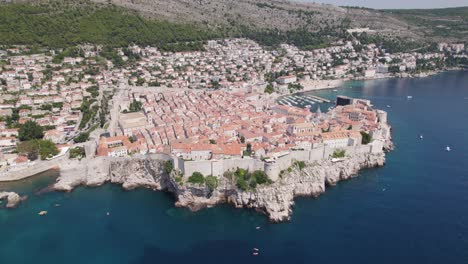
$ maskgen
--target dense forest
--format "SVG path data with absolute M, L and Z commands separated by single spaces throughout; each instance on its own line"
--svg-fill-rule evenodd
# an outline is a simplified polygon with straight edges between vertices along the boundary
M 20 44 L 53 47 L 65 47 L 83 43 L 105 44 L 117 47 L 126 46 L 130 43 L 146 45 L 147 44 L 164 47 L 169 43 L 180 42 L 198 41 L 218 37 L 215 33 L 194 26 L 153 20 L 147 20 L 132 12 L 112 6 L 100 6 L 84 1 L 70 7 L 70 2 L 51 2 L 39 5 L 19 4 L 0 4 L 0 45 L 11 45 Z
M 143 18 L 135 12 L 111 5 L 99 5 L 86 0 L 77 1 L 54 1 L 40 2 L 36 4 L 0 4 L 0 45 L 8 46 L 20 44 L 39 47 L 63 48 L 85 43 L 102 44 L 108 47 L 124 47 L 132 44 L 157 46 L 163 51 L 172 51 L 176 52 L 185 51 L 202 50 L 204 41 L 211 39 L 227 37 L 244 37 L 252 39 L 265 46 L 275 46 L 282 43 L 292 44 L 302 49 L 311 49 L 327 47 L 335 40 L 352 37 L 345 32 L 349 25 L 350 21 L 344 20 L 341 25 L 312 32 L 304 28 L 287 31 L 282 31 L 275 29 L 265 29 L 261 30 L 241 25 L 232 24 L 229 28 L 210 28 L 195 24 L 180 24 L 171 22 L 154 20 Z M 405 51 L 420 48 L 424 44 L 415 42 L 408 42 L 402 39 L 388 39 L 377 36 L 368 36 L 364 34 L 360 36 L 354 36 L 364 43 L 374 43 L 386 47 L 388 51 L 393 52 Z
M 73 2 L 69 1 L 55 1 L 32 5 L 28 4 L 0 4 L 0 45 L 15 45 L 19 44 L 43 46 L 58 48 L 72 46 L 83 43 L 103 44 L 114 47 L 126 46 L 131 43 L 156 46 L 165 51 L 182 51 L 199 50 L 203 48 L 202 42 L 209 39 L 228 37 L 247 37 L 267 46 L 273 46 L 283 43 L 289 43 L 307 49 L 327 46 L 330 42 L 330 32 L 336 32 L 332 30 L 325 30 L 318 32 L 309 32 L 303 29 L 285 32 L 274 30 L 257 30 L 243 26 L 229 28 L 209 29 L 199 25 L 178 24 L 169 22 L 145 19 L 134 12 L 110 5 L 97 5 L 85 0 Z

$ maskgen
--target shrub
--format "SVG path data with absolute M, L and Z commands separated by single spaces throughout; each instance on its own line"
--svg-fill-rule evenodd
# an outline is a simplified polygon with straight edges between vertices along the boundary
M 129 112 L 137 112 L 141 111 L 142 107 L 142 102 L 138 101 L 137 101 L 134 99 L 130 105 L 129 108 Z
M 296 161 L 294 164 L 301 170 L 303 170 L 304 169 L 306 165 L 304 161 Z
M 247 182 L 244 178 L 238 178 L 236 184 L 237 187 L 242 190 L 245 191 L 249 189 L 249 186 Z
M 75 139 L 74 137 L 74 141 L 75 143 L 79 143 L 86 142 L 89 138 L 89 133 L 87 132 L 82 132 L 84 133 L 80 133 Z
M 256 182 L 255 183 L 260 185 L 262 184 L 271 183 L 271 181 L 268 177 L 264 171 L 257 170 L 252 173 L 252 182 Z
M 86 157 L 85 150 L 83 147 L 77 147 L 70 149 L 69 157 L 72 158 L 70 159 L 76 158 L 80 159 Z
M 373 137 L 369 136 L 371 135 L 363 131 L 359 132 L 361 133 L 362 139 L 362 144 L 365 145 L 369 144 L 371 142 L 372 138 Z
M 26 154 L 30 160 L 35 160 L 39 156 L 40 156 L 42 160 L 52 157 L 58 154 L 59 152 L 55 145 L 52 141 L 48 140 L 30 140 L 23 142 L 19 143 L 17 147 L 17 151 L 21 154 Z
M 21 126 L 18 132 L 19 139 L 22 141 L 33 140 L 38 139 L 42 139 L 44 135 L 43 134 L 43 128 L 36 123 L 36 122 L 30 120 L 25 123 L 25 124 Z
M 247 190 L 254 189 L 259 185 L 264 184 L 268 184 L 272 182 L 267 176 L 265 172 L 263 171 L 258 170 L 253 172 L 253 173 L 248 172 L 247 170 L 238 168 L 234 173 L 234 175 L 236 179 L 236 186 L 240 189 L 245 191 Z
M 172 172 L 173 168 L 173 166 L 172 161 L 168 160 L 167 160 L 164 165 L 164 171 L 168 174 L 170 174 Z
M 218 186 L 218 181 L 217 177 L 213 176 L 208 176 L 206 177 L 205 178 L 205 182 L 207 186 L 210 190 L 211 191 L 215 190 Z
M 272 84 L 268 84 L 265 89 L 264 92 L 270 94 L 272 94 L 274 91 L 273 85 Z
M 332 156 L 332 158 L 341 158 L 345 157 L 346 152 L 344 151 L 346 150 L 335 150 Z
M 39 149 L 40 147 L 39 153 L 41 157 L 42 160 L 52 157 L 60 153 L 56 146 L 52 141 L 48 140 L 39 140 Z
M 199 172 L 195 172 L 188 178 L 188 182 L 190 183 L 199 184 L 203 184 L 205 183 L 205 179 L 203 175 Z
M 179 176 L 175 176 L 175 178 L 174 178 L 177 184 L 182 185 L 183 184 L 182 177 L 183 176 L 177 175 Z

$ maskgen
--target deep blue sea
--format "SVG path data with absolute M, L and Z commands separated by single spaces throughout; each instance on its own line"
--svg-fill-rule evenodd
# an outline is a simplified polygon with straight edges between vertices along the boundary
M 422 79 L 394 79 L 347 83 L 337 91 L 320 91 L 315 94 L 332 99 L 337 94 L 370 99 L 376 107 L 388 111 L 396 147 L 387 157 L 386 167 L 362 171 L 361 176 L 329 188 L 320 198 L 297 198 L 292 221 L 281 224 L 270 224 L 265 217 L 253 211 L 223 206 L 192 213 L 187 210 L 173 207 L 173 198 L 168 194 L 146 190 L 124 191 L 118 186 L 108 184 L 98 188 L 79 188 L 72 193 L 36 192 L 53 181 L 53 175 L 45 175 L 21 183 L 0 187 L 21 191 L 29 195 L 29 199 L 15 210 L 0 210 L 0 264 L 33 263 L 103 264 L 134 263 L 281 263 L 412 263 L 468 263 L 468 72 L 450 72 Z M 251 254 L 254 247 L 259 248 L 260 253 L 257 257 Z M 36 214 L 42 210 L 48 210 L 48 215 L 41 217 Z M 452 152 L 445 151 L 446 146 L 451 146 Z M 418 139 L 421 133 L 425 139 Z

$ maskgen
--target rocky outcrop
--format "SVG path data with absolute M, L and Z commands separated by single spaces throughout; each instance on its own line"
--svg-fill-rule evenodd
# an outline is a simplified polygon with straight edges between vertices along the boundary
M 129 190 L 139 187 L 144 187 L 159 190 L 166 189 L 166 183 L 168 179 L 167 174 L 164 178 L 164 163 L 160 160 L 147 159 L 125 159 L 121 161 L 115 161 L 110 163 L 110 182 L 120 184 L 126 189 Z
M 75 187 L 80 186 L 96 187 L 108 182 L 120 184 L 127 190 L 133 189 L 137 187 L 146 187 L 159 190 L 163 188 L 164 179 L 162 179 L 163 171 L 163 160 L 156 160 L 143 156 L 142 157 L 120 158 L 98 157 L 90 160 L 74 161 L 68 163 L 60 168 L 60 175 L 53 187 L 56 191 L 72 191 Z
M 194 211 L 207 207 L 211 207 L 219 203 L 229 203 L 239 208 L 251 208 L 263 212 L 274 222 L 289 220 L 291 216 L 295 197 L 302 196 L 310 196 L 315 197 L 325 192 L 326 186 L 335 185 L 340 181 L 349 179 L 357 175 L 361 169 L 383 166 L 385 162 L 385 153 L 363 153 L 336 160 L 323 160 L 319 162 L 309 163 L 301 169 L 297 166 L 293 166 L 287 171 L 274 183 L 256 186 L 255 190 L 245 191 L 238 189 L 234 181 L 224 177 L 219 178 L 217 187 L 212 190 L 204 184 L 191 184 L 184 180 L 175 170 L 170 174 L 164 173 L 164 160 L 153 159 L 147 156 L 127 158 L 97 158 L 91 162 L 79 163 L 61 170 L 61 175 L 54 186 L 54 190 L 70 191 L 78 185 L 91 186 L 98 186 L 104 183 L 109 182 L 122 185 L 125 189 L 129 190 L 140 187 L 150 188 L 154 190 L 163 190 L 173 193 L 176 199 L 176 206 L 187 207 Z
M 6 203 L 6 208 L 14 208 L 22 201 L 26 199 L 26 197 L 22 197 L 18 194 L 14 192 L 0 192 L 0 201 L 2 201 L 6 200 L 7 204 Z
M 215 190 L 210 192 L 208 188 L 204 186 L 193 185 L 181 186 L 173 181 L 174 193 L 177 199 L 176 205 L 188 207 L 193 210 L 198 210 L 204 207 L 210 207 L 218 203 L 224 202 L 228 202 L 239 208 L 253 208 L 266 214 L 272 222 L 277 222 L 289 220 L 292 213 L 292 207 L 294 204 L 294 198 L 300 196 L 310 196 L 315 197 L 326 191 L 326 185 L 333 185 L 342 180 L 346 180 L 356 176 L 361 169 L 375 167 L 384 165 L 385 161 L 385 156 L 382 152 L 381 154 L 362 154 L 350 157 L 334 162 L 330 160 L 308 164 L 305 168 L 301 169 L 296 166 L 291 167 L 291 171 L 283 174 L 277 182 L 267 185 L 257 187 L 254 191 L 242 191 L 237 188 L 234 183 L 225 178 L 221 178 L 219 187 Z

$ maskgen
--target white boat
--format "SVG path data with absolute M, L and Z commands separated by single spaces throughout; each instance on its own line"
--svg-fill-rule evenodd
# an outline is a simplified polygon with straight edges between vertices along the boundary
M 419 138 L 422 139 L 424 138 L 423 135 L 420 135 Z
M 448 152 L 452 151 L 451 150 L 451 149 L 448 145 L 446 148 L 447 153 Z
M 390 105 L 386 105 L 387 108 L 391 108 L 391 106 Z
M 336 89 L 334 89 L 333 92 L 338 92 L 338 90 Z
M 407 96 L 407 99 L 412 99 L 414 97 L 412 96 Z

